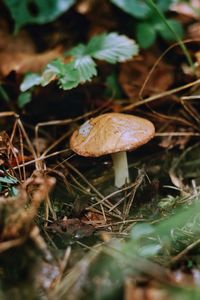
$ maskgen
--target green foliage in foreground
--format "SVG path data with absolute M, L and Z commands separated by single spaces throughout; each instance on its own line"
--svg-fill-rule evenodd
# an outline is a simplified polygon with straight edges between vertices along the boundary
M 162 19 L 158 17 L 154 9 L 149 5 L 148 0 L 144 1 L 136 0 L 126 1 L 128 0 L 110 0 L 113 4 L 117 6 L 122 10 L 136 19 L 136 34 L 139 45 L 143 48 L 147 48 L 155 42 L 157 36 L 161 36 L 163 39 L 171 41 L 177 40 L 176 35 L 178 35 L 181 39 L 183 36 L 183 29 L 180 23 L 173 19 L 166 18 L 166 24 Z M 3 0 L 9 10 L 11 15 L 15 22 L 15 31 L 17 31 L 23 26 L 30 23 L 39 24 L 47 23 L 53 21 L 77 2 L 76 0 L 34 0 L 30 1 L 26 0 Z M 169 7 L 173 0 L 156 0 L 155 5 L 160 12 L 165 13 L 168 11 Z M 175 32 L 175 35 L 171 32 Z M 169 25 L 170 27 L 172 30 L 169 29 Z
M 26 75 L 20 87 L 21 91 L 24 92 L 36 85 L 47 86 L 55 77 L 58 81 L 58 84 L 62 89 L 67 90 L 74 88 L 87 81 L 91 81 L 92 78 L 97 75 L 97 67 L 94 59 L 103 60 L 109 63 L 114 64 L 118 62 L 123 62 L 138 54 L 138 47 L 134 41 L 125 36 L 114 33 L 105 33 L 93 37 L 86 45 L 80 44 L 76 46 L 66 53 L 66 56 L 72 58 L 69 63 L 64 63 L 62 59 L 57 59 L 48 64 L 41 75 L 32 73 Z
M 116 236 L 112 233 L 113 239 L 107 242 L 97 244 L 78 262 L 74 266 L 56 287 L 50 299 L 66 299 L 68 295 L 76 295 L 76 300 L 89 299 L 96 299 L 100 300 L 109 299 L 122 299 L 124 284 L 127 278 L 133 278 L 133 282 L 137 282 L 137 278 L 145 276 L 154 280 L 163 291 L 167 294 L 165 298 L 172 300 L 183 300 L 200 299 L 200 288 L 198 284 L 199 281 L 194 279 L 194 285 L 190 285 L 190 280 L 184 281 L 184 285 L 172 281 L 173 276 L 167 277 L 170 273 L 170 267 L 173 266 L 172 270 L 177 266 L 178 271 L 182 270 L 181 266 L 191 273 L 196 269 L 199 276 L 200 254 L 200 191 L 199 187 L 200 169 L 200 161 L 199 156 L 200 144 L 196 143 L 182 151 L 181 155 L 173 156 L 173 162 L 170 156 L 165 158 L 170 161 L 170 170 L 173 165 L 173 172 L 182 178 L 188 183 L 187 187 L 191 190 L 177 192 L 173 195 L 171 194 L 163 198 L 163 196 L 155 201 L 154 206 L 149 207 L 148 203 L 142 204 L 148 209 L 147 216 L 143 210 L 139 210 L 139 217 L 141 213 L 146 221 L 141 220 L 134 224 L 128 235 L 129 226 L 125 225 L 120 227 L 120 232 L 116 231 Z M 160 213 L 152 218 L 153 211 L 158 209 L 158 203 L 161 204 L 159 209 Z M 195 189 L 191 183 L 191 179 L 196 182 Z M 151 159 L 149 163 L 152 167 L 153 162 Z M 177 260 L 177 255 L 182 254 Z M 143 200 L 139 196 L 138 201 Z M 184 253 L 185 249 L 189 250 Z
M 200 291 L 197 287 L 177 286 L 170 281 L 166 269 L 156 262 L 158 258 L 158 262 L 163 257 L 168 257 L 168 264 L 170 264 L 170 253 L 172 256 L 177 254 L 174 250 L 176 244 L 180 242 L 189 232 L 193 237 L 194 241 L 198 240 L 200 231 L 198 220 L 200 208 L 200 195 L 192 196 L 192 204 L 179 207 L 174 214 L 172 214 L 159 223 L 154 225 L 147 223 L 137 223 L 132 229 L 129 238 L 125 241 L 116 238 L 105 245 L 94 248 L 66 275 L 53 292 L 53 297 L 50 299 L 64 299 L 69 295 L 76 293 L 76 299 L 116 299 L 122 289 L 125 278 L 140 274 L 149 276 L 160 282 L 162 288 L 167 292 L 170 299 L 177 300 L 182 299 L 187 300 L 200 298 Z M 79 287 L 77 291 L 77 282 L 79 282 Z M 167 264 L 167 258 L 164 263 Z
M 144 1 L 134 0 L 135 1 L 117 0 L 111 0 L 111 2 L 117 6 L 125 12 L 130 15 L 136 19 L 136 34 L 137 40 L 139 44 L 142 48 L 147 48 L 154 44 L 156 40 L 157 36 L 159 36 L 168 41 L 177 41 L 177 36 L 182 39 L 183 35 L 183 29 L 181 23 L 173 19 L 165 18 L 165 22 L 150 5 L 148 0 Z M 156 0 L 155 3 L 156 7 L 159 12 L 164 13 L 168 11 L 170 4 L 174 1 L 170 0 Z
M 31 23 L 38 24 L 42 24 L 50 22 L 54 20 L 71 7 L 75 2 L 75 0 L 36 0 L 32 1 L 22 0 L 3 0 L 9 10 L 11 15 L 15 22 L 15 31 L 17 31 L 26 24 Z
M 147 1 L 135 0 L 131 1 L 121 0 L 111 0 L 112 3 L 116 5 L 121 9 L 132 16 L 139 19 L 145 19 L 151 16 L 152 15 L 152 11 L 150 7 L 148 6 Z M 158 8 L 159 9 L 164 12 L 166 12 L 173 1 L 174 0 L 156 0 L 155 3 Z

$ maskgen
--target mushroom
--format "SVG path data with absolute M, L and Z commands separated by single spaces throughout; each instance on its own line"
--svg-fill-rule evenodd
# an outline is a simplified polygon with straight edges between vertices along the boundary
M 119 188 L 123 186 L 126 182 L 129 183 L 129 175 L 126 151 L 130 151 L 135 149 L 146 143 L 154 137 L 155 131 L 154 125 L 149 121 L 143 118 L 131 115 L 120 113 L 107 113 L 86 121 L 79 129 L 75 130 L 70 139 L 70 148 L 76 153 L 82 156 L 91 157 L 97 157 L 108 154 L 111 154 L 112 158 L 115 176 L 115 186 Z

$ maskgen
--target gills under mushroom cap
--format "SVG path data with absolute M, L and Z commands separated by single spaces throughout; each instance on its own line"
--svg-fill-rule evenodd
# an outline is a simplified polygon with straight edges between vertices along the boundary
M 73 134 L 70 140 L 70 148 L 79 155 L 91 157 L 96 157 L 108 154 L 124 151 L 130 151 L 139 147 L 147 142 L 154 137 L 155 131 L 154 125 L 149 121 L 143 118 L 135 116 L 119 113 L 107 113 L 91 119 L 86 122 L 77 130 Z

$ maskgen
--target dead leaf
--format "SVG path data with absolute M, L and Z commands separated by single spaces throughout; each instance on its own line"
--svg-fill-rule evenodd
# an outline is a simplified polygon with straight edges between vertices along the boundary
M 33 159 L 33 156 L 27 156 L 19 154 L 19 153 L 18 149 L 13 146 L 8 135 L 5 131 L 1 131 L 3 132 L 0 132 L 0 166 L 9 167 L 14 167 L 20 164 Z
M 6 241 L 14 239 L 17 239 L 21 237 L 25 238 L 29 235 L 33 224 L 33 220 L 37 213 L 38 209 L 40 205 L 46 198 L 51 189 L 55 183 L 55 179 L 51 177 L 45 178 L 41 177 L 29 178 L 22 186 L 21 190 L 16 198 L 14 197 L 7 198 L 3 197 L 0 198 L 0 211 L 4 211 L 5 219 L 1 220 L 2 224 L 1 223 L 0 241 Z M 32 201 L 29 204 L 29 199 Z M 0 251 L 1 249 L 1 242 L 0 244 Z
M 99 3 L 98 1 L 90 0 L 84 0 L 79 3 L 82 3 L 81 8 L 83 12 L 83 9 L 84 8 L 86 16 L 90 23 L 90 27 L 88 33 L 88 38 L 90 38 L 96 34 L 99 34 L 106 31 L 115 31 L 116 29 L 116 18 L 115 16 L 112 12 L 112 8 L 110 5 L 109 1 L 105 0 L 101 0 L 101 9 L 99 9 Z M 83 3 L 84 3 L 84 7 L 83 7 Z M 79 8 L 80 10 L 80 5 Z
M 181 150 L 185 149 L 186 146 L 191 138 L 192 137 L 188 135 L 182 136 L 183 135 L 177 136 L 173 136 L 169 134 L 170 135 L 161 137 L 161 141 L 159 144 L 160 148 L 161 147 L 169 150 L 174 148 L 176 147 L 180 149 Z M 180 128 L 177 130 L 177 129 L 173 127 L 169 127 L 167 131 L 172 133 L 177 131 L 182 132 L 183 132 L 184 134 L 185 130 L 184 128 Z
M 170 150 L 168 149 L 172 149 L 177 146 L 181 149 L 184 149 L 186 144 L 189 140 L 190 138 L 186 136 L 187 137 L 177 137 L 167 136 L 169 137 L 165 136 L 167 137 L 162 137 L 162 139 L 160 143 L 159 144 L 160 147 Z
M 34 157 L 30 155 L 31 156 L 27 156 L 18 154 L 16 156 L 11 158 L 10 160 L 9 158 L 9 165 L 6 164 L 6 166 L 14 167 L 22 164 L 26 162 L 28 162 L 34 159 Z
M 132 278 L 128 278 L 125 280 L 124 295 L 124 299 L 127 300 L 142 300 L 146 299 L 151 300 L 168 300 L 169 298 L 169 296 L 165 290 L 158 286 L 148 286 L 150 285 L 140 287 L 135 284 L 134 283 L 131 279 Z
M 8 159 L 8 155 L 9 141 L 9 137 L 5 131 L 1 131 L 3 132 L 0 132 L 0 166 L 4 165 L 6 163 Z
M 172 168 L 171 168 L 169 172 L 169 175 L 172 182 L 174 186 L 180 189 L 180 190 L 184 191 L 184 189 L 183 178 L 181 178 L 177 175 L 175 170 Z
M 67 232 L 70 236 L 71 235 L 78 237 L 83 237 L 90 236 L 94 231 L 94 227 L 90 226 L 92 225 L 85 224 L 80 220 L 77 218 L 69 218 L 65 217 L 61 220 L 59 220 L 52 224 L 48 226 L 48 228 L 61 233 L 63 232 Z
M 140 57 L 131 61 L 121 64 L 120 69 L 119 77 L 119 81 L 123 89 L 128 97 L 132 99 L 132 101 L 138 101 L 139 94 L 142 87 L 148 75 L 158 58 L 154 53 L 149 50 L 143 52 Z M 164 91 L 168 89 L 173 82 L 174 77 L 172 71 L 173 71 L 172 67 L 168 65 L 161 60 L 151 75 L 148 81 L 142 94 L 143 97 L 147 97 Z
M 32 54 L 36 52 L 36 48 L 30 36 L 26 30 L 21 30 L 19 33 L 15 35 L 10 32 L 8 24 L 5 20 L 1 19 L 0 22 L 0 53 L 5 52 L 5 53 L 20 52 L 31 54 L 32 52 Z
M 42 53 L 29 54 L 20 52 L 6 53 L 5 52 L 1 53 L 0 54 L 0 75 L 4 77 L 9 76 L 10 72 L 14 71 L 19 74 L 24 74 L 28 72 L 41 72 L 48 62 L 60 56 L 61 52 L 61 48 L 59 46 L 58 48 Z
M 195 64 L 196 68 L 195 69 L 195 73 L 198 78 L 200 77 L 200 51 L 197 51 L 195 54 L 195 58 L 196 60 Z M 199 40 L 200 38 L 200 33 L 198 31 L 199 36 Z M 200 22 L 199 24 L 199 31 L 200 29 Z
M 180 286 L 185 286 L 183 287 L 189 286 L 187 287 L 196 286 L 200 286 L 200 271 L 196 268 L 194 268 L 187 272 L 178 269 L 178 270 L 171 272 L 171 279 Z
M 8 30 L 6 23 L 0 20 L 0 77 L 5 77 L 9 75 L 13 70 L 19 74 L 23 74 L 27 72 L 40 72 L 49 61 L 60 56 L 63 48 L 59 47 L 42 53 L 37 53 L 36 48 L 30 36 L 27 31 L 23 30 L 16 35 L 12 35 Z
M 49 142 L 47 139 L 48 138 L 41 137 L 36 138 L 38 139 L 34 138 L 33 137 L 33 142 L 32 140 L 33 146 L 39 151 L 37 152 L 42 153 L 47 149 Z
M 189 39 L 200 40 L 200 23 L 199 21 L 194 23 L 193 23 L 188 26 L 187 28 L 187 32 L 186 37 Z
M 81 221 L 77 218 L 70 218 L 64 217 L 63 219 L 57 222 L 58 226 L 59 224 L 62 230 L 63 231 L 67 232 L 72 235 L 73 234 L 79 229 L 80 229 L 81 225 Z
M 81 219 L 82 222 L 86 224 L 89 224 L 95 227 L 96 228 L 98 228 L 99 225 L 105 225 L 105 220 L 102 214 L 96 212 L 90 211 L 88 211 Z M 107 220 L 108 222 L 108 219 Z
M 170 7 L 170 10 L 179 14 L 182 14 L 192 18 L 199 18 L 200 2 L 199 0 L 191 0 L 186 3 L 184 2 L 176 3 L 172 3 Z
M 95 2 L 94 0 L 82 0 L 77 3 L 75 8 L 77 12 L 84 15 L 89 13 L 92 9 L 93 6 Z

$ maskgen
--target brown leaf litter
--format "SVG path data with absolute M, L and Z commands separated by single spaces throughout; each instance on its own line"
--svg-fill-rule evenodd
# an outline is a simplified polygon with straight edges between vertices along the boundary
M 37 52 L 36 47 L 27 31 L 22 30 L 16 35 L 12 35 L 9 31 L 5 23 L 1 20 L 0 27 L 0 77 L 4 77 L 9 76 L 10 72 L 14 71 L 19 74 L 24 74 L 28 72 L 41 72 L 48 62 L 60 56 L 63 48 L 59 46 L 53 49 L 40 53 Z
M 17 197 L 7 197 L 9 198 L 1 197 L 0 200 L 0 211 L 3 217 L 5 218 L 1 218 L 0 227 L 0 253 L 16 245 L 15 241 L 21 245 L 30 235 L 34 240 L 35 238 L 38 240 L 39 231 L 35 233 L 34 219 L 36 216 L 41 203 L 46 199 L 50 191 L 55 183 L 55 179 L 51 177 L 43 177 L 39 176 L 30 178 L 20 186 L 19 193 Z
M 141 88 L 145 82 L 149 73 L 159 57 L 152 51 L 148 50 L 149 51 L 143 51 L 140 56 L 132 60 L 127 62 L 120 65 L 119 82 L 121 86 L 126 94 L 132 101 L 137 102 L 140 95 Z M 172 85 L 174 79 L 173 72 L 173 67 L 169 65 L 162 61 L 160 61 L 153 71 L 145 85 L 144 89 L 142 93 L 142 97 L 147 97 L 152 95 L 158 93 L 165 91 Z

